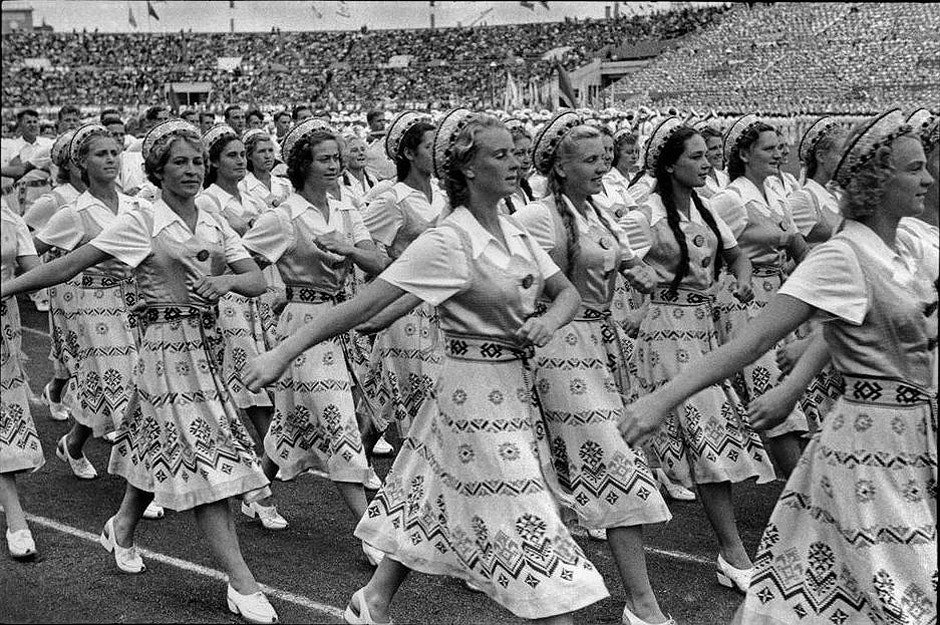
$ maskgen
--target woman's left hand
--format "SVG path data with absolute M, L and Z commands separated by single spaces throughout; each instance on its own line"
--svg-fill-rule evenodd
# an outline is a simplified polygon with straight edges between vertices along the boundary
M 733 292 L 733 296 L 742 303 L 749 303 L 753 298 L 753 290 L 750 281 L 745 282 L 738 282 Z
M 642 293 L 651 293 L 655 288 L 657 281 L 656 275 L 652 268 L 645 263 L 640 263 L 626 269 L 623 273 L 624 277 L 634 289 Z
M 634 448 L 639 448 L 655 435 L 659 429 L 669 408 L 660 402 L 656 392 L 642 397 L 630 404 L 625 405 L 622 418 L 618 424 L 618 428 L 625 441 Z
M 258 392 L 263 388 L 278 379 L 290 363 L 281 357 L 280 349 L 275 348 L 252 359 L 248 362 L 242 376 L 245 386 L 252 392 Z
M 318 235 L 315 240 L 315 244 L 323 250 L 344 257 L 348 256 L 354 252 L 354 246 L 345 241 L 345 237 L 336 232 L 329 232 L 329 233 Z
M 196 281 L 193 288 L 197 295 L 210 302 L 215 303 L 225 294 L 231 290 L 231 276 L 224 275 L 222 276 L 203 276 Z
M 537 347 L 542 347 L 548 344 L 557 328 L 545 320 L 544 316 L 542 317 L 533 317 L 525 321 L 521 327 L 515 333 L 516 338 L 525 345 L 533 345 Z

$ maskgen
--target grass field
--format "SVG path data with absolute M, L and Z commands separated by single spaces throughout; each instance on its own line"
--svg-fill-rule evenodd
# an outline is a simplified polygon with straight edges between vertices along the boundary
M 102 477 L 88 482 L 76 480 L 54 453 L 56 441 L 68 430 L 68 424 L 51 421 L 44 406 L 32 407 L 48 463 L 37 472 L 17 478 L 24 506 L 33 517 L 31 527 L 41 554 L 33 563 L 16 563 L 0 547 L 0 622 L 239 623 L 224 606 L 225 586 L 190 513 L 168 513 L 164 520 L 142 522 L 137 533 L 137 546 L 167 557 L 147 556 L 148 572 L 133 577 L 119 572 L 112 559 L 96 541 L 104 523 L 117 509 L 124 489 L 124 480 L 106 474 L 109 446 L 101 440 L 90 441 L 85 452 Z M 280 510 L 292 525 L 283 532 L 268 532 L 236 511 L 236 521 L 243 552 L 258 581 L 274 589 L 269 595 L 283 622 L 336 623 L 351 593 L 367 581 L 372 571 L 352 534 L 355 522 L 330 482 L 309 474 L 289 483 L 274 484 Z M 669 502 L 675 519 L 647 530 L 648 559 L 651 578 L 664 611 L 671 613 L 681 625 L 716 625 L 730 622 L 742 596 L 717 584 L 714 571 L 716 543 L 699 502 Z M 482 595 L 469 591 L 456 579 L 412 574 L 397 597 L 391 614 L 397 623 L 458 624 L 523 622 Z M 780 481 L 758 487 L 749 482 L 735 488 L 740 532 L 752 556 L 782 485 Z M 579 536 L 578 540 L 606 580 L 611 597 L 577 613 L 578 623 L 619 623 L 624 593 L 606 543 Z M 36 313 L 28 299 L 19 301 L 26 329 L 24 343 L 32 389 L 38 393 L 50 376 L 45 314 Z M 379 475 L 388 471 L 390 460 L 378 461 Z

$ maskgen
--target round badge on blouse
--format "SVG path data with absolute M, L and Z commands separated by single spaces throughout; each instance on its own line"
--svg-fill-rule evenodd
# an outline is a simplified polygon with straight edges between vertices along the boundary
M 599 246 L 605 250 L 609 250 L 611 247 L 611 241 L 606 237 L 602 237 L 599 241 Z
M 785 222 L 781 221 L 778 225 L 782 231 L 787 231 L 787 228 Z
M 699 234 L 700 235 L 696 235 L 693 239 L 693 244 L 697 247 L 701 247 L 705 244 L 705 239 L 703 235 Z
M 619 208 L 617 209 L 616 209 L 614 215 L 618 218 L 622 218 L 625 213 L 624 209 L 620 208 Z
M 708 258 L 703 258 L 701 262 L 701 265 L 703 268 L 707 268 L 708 267 L 710 263 L 710 259 Z
M 209 253 L 208 251 L 204 249 L 205 250 L 201 250 L 197 253 L 196 257 L 198 261 L 202 262 L 206 261 L 209 257 Z
M 534 276 L 531 274 L 527 274 L 523 279 L 521 284 L 524 289 L 530 288 L 534 282 Z

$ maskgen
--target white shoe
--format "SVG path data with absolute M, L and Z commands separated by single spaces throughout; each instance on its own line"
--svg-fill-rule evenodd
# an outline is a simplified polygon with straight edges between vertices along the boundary
M 621 621 L 622 625 L 676 625 L 676 621 L 671 616 L 667 616 L 667 620 L 656 624 L 641 619 L 632 613 L 626 605 L 623 612 Z
M 373 467 L 370 467 L 370 475 L 368 481 L 364 483 L 364 488 L 370 490 L 376 491 L 382 488 L 383 482 L 376 473 Z
M 672 499 L 680 501 L 694 501 L 696 497 L 695 493 L 682 485 L 671 481 L 662 468 L 657 468 L 654 470 L 657 481 L 662 488 L 664 488 L 668 496 Z
M 31 294 L 30 297 L 37 311 L 42 312 L 48 312 L 50 308 L 49 300 L 44 289 Z
M 481 593 L 485 592 L 482 587 L 473 582 L 469 580 L 464 579 L 463 582 L 465 587 L 469 590 L 476 592 Z
M 250 504 L 243 501 L 241 505 L 241 513 L 251 518 L 258 518 L 265 529 L 276 530 L 287 529 L 288 523 L 284 517 L 278 513 L 276 506 L 263 506 L 256 502 Z
M 364 541 L 361 542 L 363 552 L 372 566 L 377 567 L 384 558 L 385 557 L 385 553 L 373 547 Z
M 716 572 L 718 583 L 723 586 L 730 588 L 734 588 L 741 592 L 746 594 L 754 571 L 754 566 L 747 569 L 739 569 L 734 567 L 725 561 L 720 553 L 715 564 L 717 568 Z
M 363 589 L 359 589 L 353 595 L 346 607 L 343 617 L 346 624 L 353 625 L 393 625 L 391 619 L 385 624 L 379 624 L 372 616 L 363 595 Z M 359 612 L 357 615 L 352 609 L 352 604 L 354 600 L 358 604 Z
M 137 574 L 146 571 L 146 566 L 138 553 L 135 544 L 128 548 L 122 547 L 117 544 L 113 526 L 114 517 L 111 517 L 106 523 L 99 538 L 100 544 L 109 552 L 113 552 L 116 565 L 122 571 L 131 574 Z
M 165 515 L 165 510 L 162 506 L 156 505 L 152 500 L 145 510 L 142 515 L 144 519 L 154 520 L 163 518 Z
M 6 538 L 8 547 L 11 557 L 18 559 L 29 559 L 34 557 L 37 552 L 35 544 L 32 536 L 30 530 L 27 528 L 12 532 L 8 529 L 6 532 Z
M 227 588 L 227 608 L 234 614 L 240 615 L 246 620 L 252 623 L 271 624 L 279 622 L 277 614 L 263 593 L 259 591 L 252 594 L 244 595 L 238 592 L 229 584 Z
M 50 419 L 57 421 L 67 421 L 71 416 L 68 408 L 61 402 L 53 402 L 50 397 L 49 392 L 49 387 L 50 383 L 47 383 L 42 390 L 41 396 L 44 403 L 48 406 L 50 413 Z
M 593 539 L 603 541 L 607 541 L 607 531 L 604 529 L 591 529 L 585 528 L 587 535 Z
M 79 479 L 88 480 L 94 479 L 98 477 L 97 471 L 84 455 L 77 459 L 71 457 L 67 449 L 66 440 L 69 434 L 65 434 L 59 441 L 56 448 L 56 455 L 62 460 L 68 463 L 74 475 Z
M 106 442 L 113 445 L 116 442 L 118 434 L 116 430 L 107 433 L 103 435 L 102 439 Z
M 394 447 L 389 443 L 387 441 L 384 434 L 378 440 L 372 450 L 372 454 L 376 456 L 390 456 L 394 454 Z

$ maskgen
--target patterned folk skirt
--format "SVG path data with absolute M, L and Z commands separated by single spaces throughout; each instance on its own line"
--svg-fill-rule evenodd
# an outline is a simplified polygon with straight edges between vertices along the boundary
M 739 399 L 728 380 L 708 387 L 686 400 L 668 414 L 661 431 L 653 438 L 652 447 L 669 477 L 687 487 L 700 483 L 739 482 L 756 477 L 758 484 L 774 480 L 774 471 L 760 438 L 748 423 Z M 713 321 L 714 297 L 704 292 L 681 288 L 674 294 L 665 287 L 659 287 L 652 296 L 650 311 L 642 323 L 637 341 L 639 383 L 644 393 L 651 393 L 680 374 L 684 368 L 694 366 L 694 361 L 717 348 L 718 340 Z
M 269 495 L 268 482 L 254 453 L 252 440 L 239 418 L 229 393 L 222 381 L 216 358 L 221 348 L 215 313 L 190 305 L 149 307 L 140 317 L 143 330 L 137 387 L 128 416 L 122 423 L 111 454 L 109 472 L 122 476 L 133 486 L 155 494 L 154 502 L 169 509 L 180 511 L 247 493 L 246 500 L 255 500 Z
M 440 371 L 441 363 L 441 340 L 438 319 L 434 308 L 423 302 L 408 314 L 397 320 L 376 336 L 371 359 L 373 368 L 371 374 L 372 384 L 367 384 L 367 391 L 372 398 L 376 409 L 387 423 L 395 422 L 402 437 L 406 436 L 413 420 L 431 393 Z
M 536 350 L 534 365 L 535 382 L 550 443 L 552 463 L 565 496 L 564 503 L 576 512 L 583 526 L 598 529 L 657 523 L 669 520 L 671 516 L 648 466 L 643 451 L 637 452 L 625 443 L 617 427 L 623 412 L 623 401 L 617 379 L 628 376 L 618 335 L 622 331 L 609 315 L 593 309 L 584 308 L 572 322 L 558 330 L 549 344 Z
M 531 395 L 531 378 L 518 354 L 504 345 L 469 338 L 449 346 L 435 390 L 419 412 L 384 483 L 356 529 L 356 535 L 411 569 L 431 574 L 452 576 L 471 581 L 497 602 L 521 618 L 543 618 L 577 610 L 609 596 L 602 578 L 570 535 L 560 516 L 554 493 L 558 493 L 542 422 Z
M 755 573 L 740 615 L 744 624 L 828 624 L 928 625 L 937 623 L 937 419 L 935 394 L 891 379 L 846 376 L 846 396 L 838 401 L 808 445 L 778 501 L 762 539 L 755 562 Z
M 242 381 L 241 377 L 249 360 L 268 350 L 268 346 L 265 341 L 265 331 L 259 304 L 259 298 L 247 298 L 230 291 L 219 300 L 219 325 L 224 343 L 222 359 L 222 374 L 236 407 L 243 409 L 254 407 L 271 407 L 272 403 L 267 391 L 263 389 L 258 392 L 252 392 L 247 389 Z M 258 434 L 264 436 L 264 432 Z
M 274 398 L 275 410 L 269 430 L 264 439 L 264 451 L 279 467 L 284 479 L 290 479 L 309 468 L 323 468 L 333 481 L 363 483 L 368 481 L 370 473 L 357 421 L 353 391 L 354 380 L 346 343 L 347 334 L 311 347 L 297 358 L 275 385 Z M 278 335 L 282 341 L 320 313 L 334 305 L 330 300 L 317 298 L 316 301 L 290 301 L 282 313 L 278 328 Z
M 48 323 L 50 338 L 50 351 L 48 359 L 52 363 L 53 377 L 62 380 L 70 378 L 74 370 L 74 357 L 66 349 L 66 340 L 67 332 L 65 318 L 71 311 L 69 307 L 75 302 L 74 293 L 75 285 L 80 283 L 81 276 L 68 282 L 47 288 L 49 303 Z M 54 248 L 44 255 L 44 263 L 56 259 L 60 254 Z M 66 297 L 66 291 L 74 291 Z
M 719 322 L 719 335 L 721 344 L 728 342 L 740 333 L 750 320 L 757 316 L 779 289 L 783 281 L 783 274 L 780 268 L 773 266 L 764 267 L 754 266 L 752 278 L 753 299 L 747 303 L 742 303 L 733 296 L 735 280 L 732 274 L 726 272 L 721 276 L 717 293 L 717 306 Z M 779 383 L 781 372 L 776 362 L 776 352 L 780 345 L 776 345 L 752 363 L 744 367 L 736 387 L 743 405 L 747 407 L 750 401 L 762 395 Z M 784 421 L 778 425 L 765 431 L 767 437 L 772 438 L 793 432 L 805 433 L 809 429 L 806 417 L 798 404 Z
M 74 365 L 69 385 L 72 396 L 72 414 L 77 422 L 90 428 L 94 436 L 99 437 L 118 428 L 126 412 L 129 398 L 133 391 L 138 356 L 136 319 L 127 312 L 137 301 L 136 287 L 132 281 L 125 281 L 102 275 L 85 272 L 79 279 L 80 285 L 65 291 L 66 296 L 71 295 L 66 317 L 66 327 L 70 336 L 74 333 L 74 346 L 67 348 L 72 354 Z
M 0 369 L 0 474 L 29 470 L 33 471 L 44 465 L 44 458 L 39 437 L 30 413 L 27 383 L 20 360 L 21 328 L 17 302 L 13 297 L 0 302 Z

